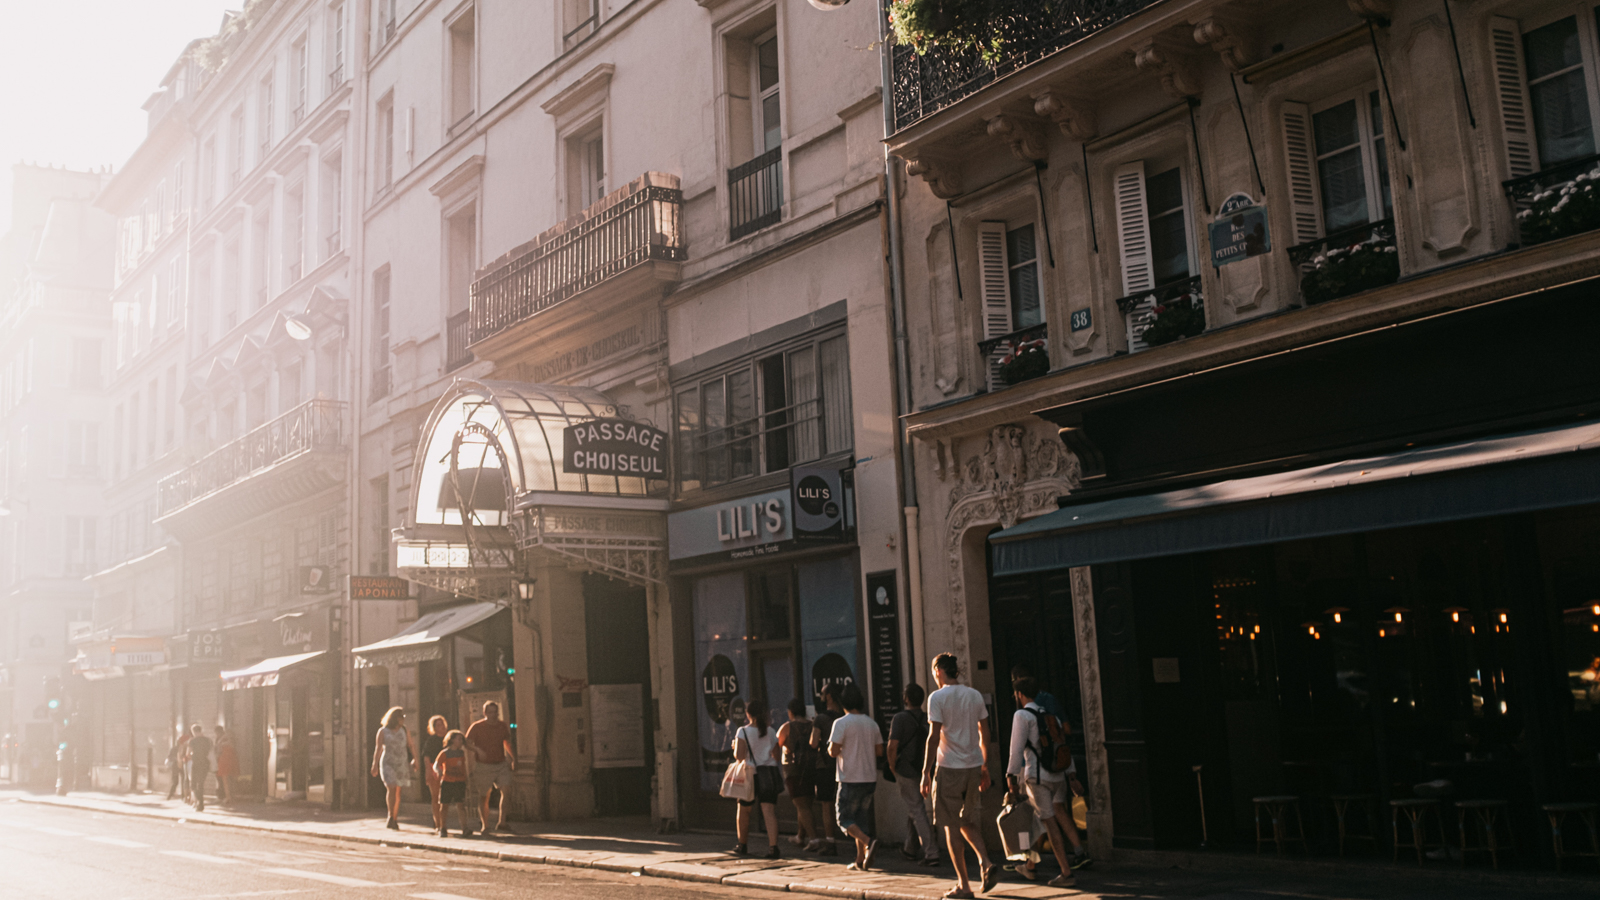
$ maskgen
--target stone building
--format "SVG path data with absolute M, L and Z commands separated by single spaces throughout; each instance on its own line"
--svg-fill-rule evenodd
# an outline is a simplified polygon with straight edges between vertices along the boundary
M 1050 14 L 997 23 L 1009 44 L 991 64 L 950 50 L 893 49 L 890 149 L 914 176 L 902 220 L 915 410 L 907 420 L 915 449 L 927 648 L 957 651 L 1007 722 L 1011 666 L 1025 664 L 1070 705 L 1095 847 L 1191 847 L 1208 827 L 1212 845 L 1248 846 L 1257 795 L 1294 794 L 1316 849 L 1334 846 L 1334 810 L 1413 798 L 1416 784 L 1444 778 L 1454 790 L 1438 802 L 1452 823 L 1455 800 L 1498 800 L 1520 846 L 1550 848 L 1543 804 L 1594 795 L 1600 614 L 1593 414 L 1600 395 L 1591 349 L 1598 220 L 1571 212 L 1589 201 L 1599 94 L 1591 6 L 1530 0 L 1474 3 L 1136 1 L 1056 4 Z

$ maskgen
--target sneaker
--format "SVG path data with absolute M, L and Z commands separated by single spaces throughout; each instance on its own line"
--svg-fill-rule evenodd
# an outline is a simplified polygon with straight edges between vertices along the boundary
M 1076 883 L 1075 878 L 1069 873 L 1065 873 L 1054 878 L 1048 882 L 1049 886 L 1061 888 L 1074 887 Z
M 1001 873 L 1001 867 L 991 864 L 982 870 L 981 888 L 980 893 L 986 894 L 992 891 L 997 884 Z
M 1023 865 L 1019 865 L 1014 868 L 1015 873 L 1024 879 L 1030 881 L 1037 881 L 1038 877 L 1037 873 L 1033 868 Z M 1007 867 L 1009 871 L 1013 867 Z
M 863 870 L 870 869 L 874 866 L 874 864 L 879 844 L 878 840 L 874 840 L 869 843 L 864 855 Z
M 474 833 L 473 829 L 469 828 L 463 828 L 461 835 L 464 838 L 468 838 L 473 837 Z
M 939 867 L 941 864 L 941 859 L 937 856 L 926 857 L 919 861 L 919 865 L 931 868 Z
M 745 857 L 749 856 L 749 853 L 747 844 L 736 844 L 731 853 L 733 856 Z
M 1086 853 L 1081 852 L 1073 855 L 1070 861 L 1070 866 L 1072 870 L 1077 870 L 1087 868 L 1093 865 L 1094 859 Z
M 447 838 L 448 836 L 447 830 L 442 827 L 437 830 L 437 836 L 441 838 Z
M 385 827 L 391 830 L 400 830 L 397 819 L 393 818 L 389 818 L 386 822 L 386 826 Z
M 769 852 L 763 856 L 764 859 L 775 860 L 781 858 L 779 846 L 775 846 L 770 847 Z

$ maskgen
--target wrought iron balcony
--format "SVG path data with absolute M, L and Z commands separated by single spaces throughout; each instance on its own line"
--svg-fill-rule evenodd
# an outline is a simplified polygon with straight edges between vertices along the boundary
M 676 178 L 649 172 L 575 216 L 495 261 L 472 285 L 469 306 L 471 343 L 475 344 L 519 324 L 577 294 L 599 286 L 650 261 L 681 262 L 688 257 L 680 224 L 682 197 Z
M 1117 299 L 1116 304 L 1123 315 L 1127 336 L 1128 351 L 1133 354 L 1150 348 L 1143 339 L 1144 333 L 1154 321 L 1156 307 L 1170 302 L 1186 295 L 1193 295 L 1196 302 L 1203 303 L 1201 276 L 1194 276 L 1188 279 L 1168 283 L 1151 291 L 1131 295 Z
M 782 152 L 779 146 L 729 171 L 730 240 L 735 240 L 781 221 L 782 205 Z
M 1546 168 L 1536 173 L 1504 181 L 1503 187 L 1511 201 L 1513 210 L 1517 215 L 1520 242 L 1526 244 L 1549 239 L 1548 232 L 1557 231 L 1559 236 L 1564 236 L 1568 233 L 1577 233 L 1577 229 L 1568 232 L 1564 229 L 1546 229 L 1547 235 L 1530 235 L 1526 227 L 1526 218 L 1523 214 L 1534 207 L 1535 203 L 1545 191 L 1558 191 L 1570 184 L 1575 184 L 1580 175 L 1592 181 L 1592 172 L 1600 168 L 1600 153 Z
M 1329 250 L 1358 244 L 1375 239 L 1388 245 L 1394 245 L 1394 220 L 1390 218 L 1345 229 L 1325 236 L 1319 239 L 1292 247 L 1287 250 L 1288 258 L 1297 266 L 1303 266 Z
M 1012 354 L 1019 345 L 1036 340 L 1043 340 L 1047 342 L 1046 350 L 1048 354 L 1048 323 L 1042 322 L 1035 325 L 1014 331 L 1008 334 L 978 342 L 977 348 L 988 372 L 989 389 L 994 390 L 1011 382 L 1007 382 L 1001 372 L 1001 360 Z
M 894 45 L 891 56 L 892 101 L 896 132 L 978 91 L 1002 77 L 1025 68 L 1062 49 L 1164 0 L 1020 0 L 1018 14 L 995 20 L 995 28 L 1005 47 L 999 59 L 989 64 L 975 50 L 957 51 L 936 47 L 921 57 L 908 45 Z
M 341 451 L 345 448 L 344 417 L 346 404 L 340 401 L 311 400 L 270 421 L 216 450 L 182 470 L 167 476 L 158 482 L 158 516 L 167 516 L 268 469 L 309 453 Z
M 475 358 L 468 347 L 470 334 L 470 310 L 448 316 L 446 327 L 446 371 L 451 371 L 469 363 Z

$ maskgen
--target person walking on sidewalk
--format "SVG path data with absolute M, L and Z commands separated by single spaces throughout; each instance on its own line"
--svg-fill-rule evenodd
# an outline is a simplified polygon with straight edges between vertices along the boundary
M 188 744 L 191 736 L 186 729 L 180 728 L 178 736 L 171 748 L 167 759 L 170 777 L 169 791 L 165 799 L 170 800 L 181 795 L 187 803 L 189 798 L 187 763 Z
M 981 694 L 970 687 L 959 684 L 959 664 L 954 654 L 942 653 L 933 659 L 932 674 L 939 687 L 928 699 L 929 741 L 937 750 L 926 757 L 921 783 L 922 796 L 934 799 L 934 824 L 945 831 L 948 850 L 957 875 L 957 885 L 944 896 L 958 900 L 973 898 L 962 839 L 972 848 L 979 861 L 982 893 L 989 893 L 997 883 L 1000 869 L 988 859 L 981 830 L 981 793 L 990 787 L 987 711 Z
M 447 732 L 451 731 L 445 718 L 439 715 L 435 715 L 428 719 L 427 730 L 422 742 L 422 756 L 424 777 L 429 793 L 435 829 L 443 832 L 445 814 L 440 797 L 440 778 L 435 769 L 436 759 L 445 748 L 445 739 Z
M 797 834 L 789 841 L 797 848 L 804 848 L 817 838 L 812 802 L 815 796 L 817 752 L 811 745 L 813 723 L 806 715 L 806 707 L 803 700 L 794 697 L 787 705 L 788 720 L 778 729 L 777 740 L 781 750 L 781 761 L 785 787 L 795 808 L 798 824 Z
M 847 714 L 834 723 L 829 737 L 828 752 L 838 763 L 837 822 L 856 845 L 855 861 L 846 867 L 853 871 L 869 872 L 875 861 L 878 843 L 867 832 L 874 822 L 874 801 L 877 779 L 877 760 L 884 752 L 882 734 L 876 722 L 862 713 L 864 699 L 859 689 L 853 683 L 843 689 L 841 703 Z
M 838 829 L 835 815 L 837 790 L 836 761 L 826 751 L 826 744 L 834 723 L 845 714 L 840 703 L 841 688 L 837 683 L 827 683 L 820 690 L 823 707 L 814 717 L 811 744 L 816 753 L 815 801 L 821 813 L 821 825 L 818 836 L 806 849 L 824 856 L 837 856 L 835 840 Z
M 214 727 L 215 740 L 216 770 L 219 793 L 219 803 L 231 803 L 234 798 L 234 779 L 239 773 L 239 760 L 236 746 L 232 738 L 221 724 Z
M 1018 708 L 1012 722 L 1007 771 L 1008 790 L 1014 794 L 1025 794 L 1036 815 L 1046 828 L 1061 874 L 1048 883 L 1054 887 L 1070 887 L 1076 883 L 1072 870 L 1086 865 L 1088 860 L 1071 817 L 1066 770 L 1057 770 L 1055 759 L 1058 738 L 1064 740 L 1064 727 L 1037 702 L 1039 691 L 1036 678 L 1025 676 L 1013 680 L 1013 691 Z M 1017 868 L 1018 874 L 1031 881 L 1037 878 L 1032 859 Z M 1074 849 L 1070 859 L 1066 847 L 1069 842 Z
M 437 833 L 439 837 L 447 837 L 446 820 L 449 806 L 454 805 L 457 809 L 463 837 L 471 837 L 473 832 L 469 823 L 466 799 L 466 788 L 472 772 L 471 756 L 467 751 L 465 736 L 458 730 L 450 730 L 441 740 L 441 749 L 431 763 L 429 769 L 436 777 L 436 806 L 439 810 Z M 442 717 L 436 717 L 438 721 L 443 722 Z M 430 729 L 434 723 L 430 719 Z
M 747 724 L 736 731 L 732 748 L 735 760 L 748 760 L 755 766 L 755 795 L 751 801 L 739 800 L 736 819 L 737 843 L 733 853 L 739 856 L 748 856 L 748 841 L 751 824 L 752 811 L 759 803 L 769 842 L 769 850 L 764 858 L 775 859 L 780 857 L 776 800 L 783 787 L 782 775 L 774 753 L 777 747 L 777 735 L 770 727 L 766 701 L 753 697 L 746 706 Z
M 506 798 L 509 792 L 516 763 L 515 749 L 510 728 L 501 718 L 499 702 L 489 701 L 483 705 L 483 718 L 473 722 L 464 735 L 474 757 L 473 775 L 469 790 L 475 797 L 480 798 L 479 809 L 483 834 L 510 831 L 505 823 Z M 489 824 L 491 795 L 497 788 L 500 794 L 497 823 L 492 830 Z
M 205 807 L 205 788 L 210 769 L 210 759 L 213 748 L 213 741 L 206 737 L 202 725 L 196 722 L 192 727 L 188 750 L 190 762 L 190 782 L 194 807 L 197 812 L 203 812 Z
M 371 774 L 381 779 L 386 790 L 387 814 L 386 828 L 399 831 L 398 817 L 401 799 L 401 790 L 410 783 L 410 773 L 418 768 L 415 745 L 404 723 L 404 710 L 397 706 L 389 709 L 384 715 L 376 735 Z
M 939 865 L 939 851 L 919 782 L 923 768 L 928 734 L 928 721 L 923 706 L 926 691 L 919 685 L 911 682 L 903 691 L 904 709 L 892 718 L 886 752 L 888 764 L 897 777 L 896 784 L 908 815 L 907 837 L 902 852 L 907 859 L 919 860 L 919 849 L 916 842 L 920 841 L 920 859 L 922 865 L 932 867 Z

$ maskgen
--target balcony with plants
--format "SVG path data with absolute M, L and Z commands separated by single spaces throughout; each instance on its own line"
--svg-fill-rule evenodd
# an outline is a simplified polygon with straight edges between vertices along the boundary
M 1051 367 L 1048 349 L 1048 323 L 1041 323 L 977 343 L 980 358 L 989 367 L 989 390 L 995 390 L 1001 387 L 1014 385 L 1047 374 Z
M 1401 277 L 1393 219 L 1384 219 L 1335 232 L 1318 240 L 1291 247 L 1288 251 L 1289 258 L 1301 271 L 1300 294 L 1306 305 L 1315 305 L 1394 283 Z

